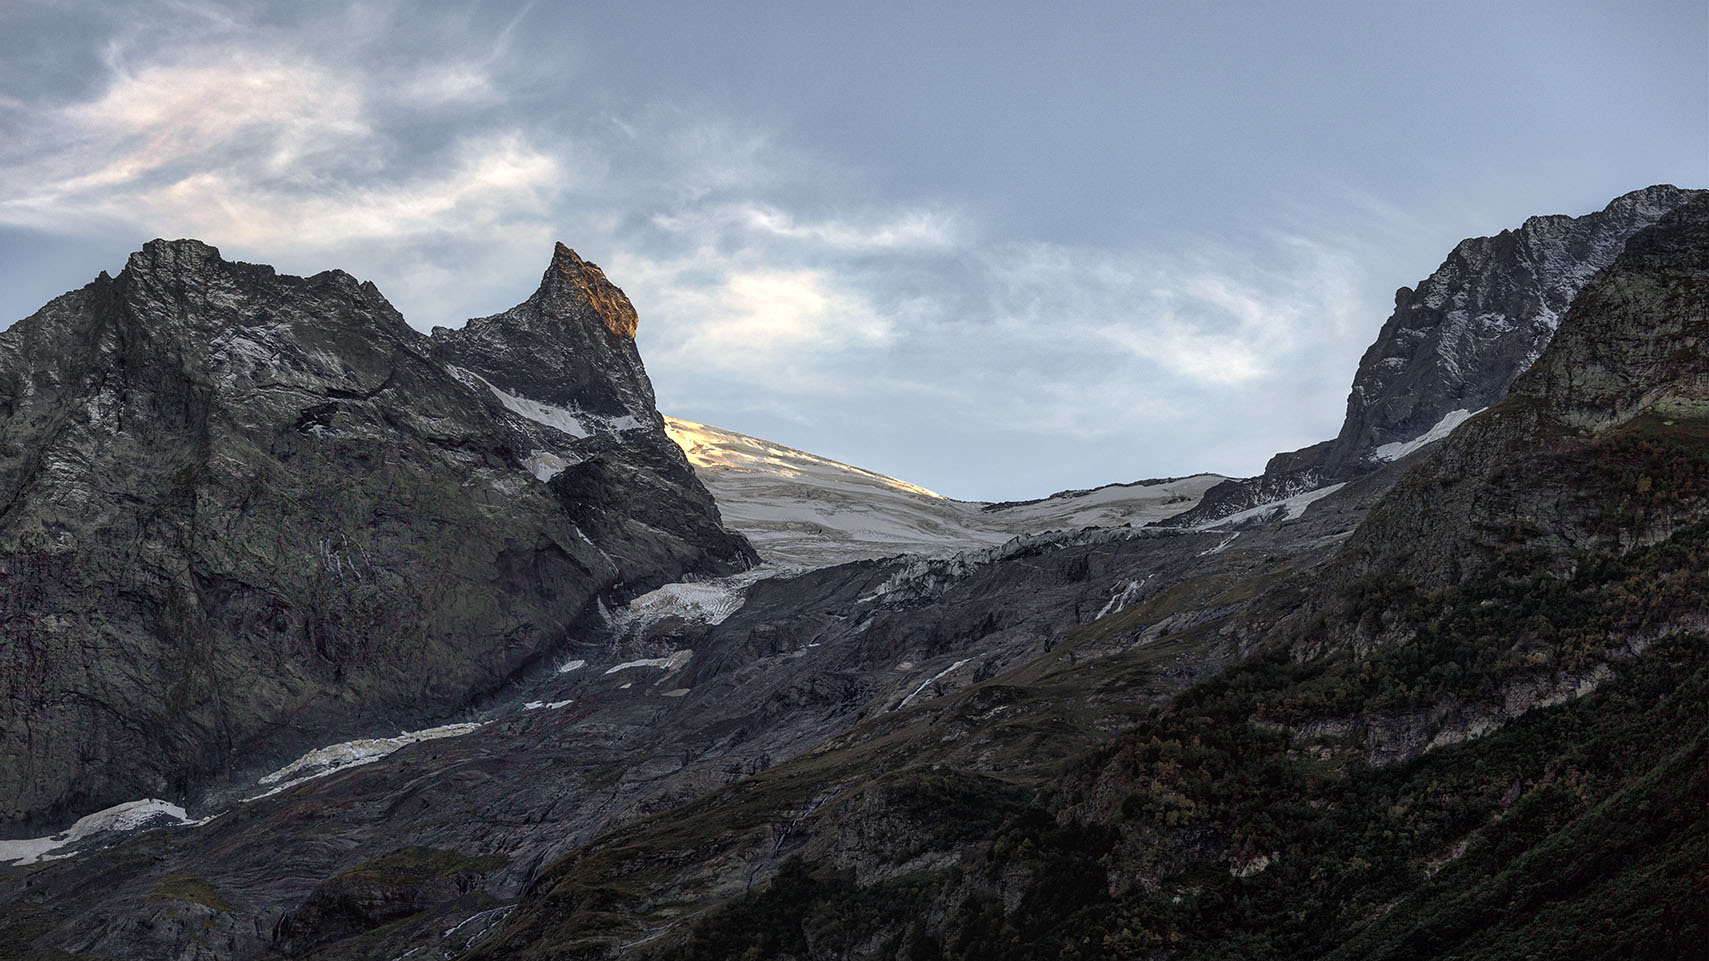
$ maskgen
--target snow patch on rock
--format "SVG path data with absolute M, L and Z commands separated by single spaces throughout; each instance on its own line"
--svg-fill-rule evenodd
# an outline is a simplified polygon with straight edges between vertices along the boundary
M 765 564 L 740 573 L 719 578 L 688 580 L 667 584 L 631 600 L 627 605 L 608 616 L 607 621 L 617 634 L 631 636 L 668 617 L 713 625 L 721 623 L 742 606 L 749 588 L 759 581 L 796 570 L 780 565 Z
M 1340 490 L 1346 483 L 1338 483 L 1297 494 L 1282 500 L 1259 505 L 1195 526 L 1194 530 L 1204 530 L 1221 529 L 1255 521 L 1268 523 L 1299 518 L 1311 504 Z M 1227 546 L 1226 542 L 1205 553 L 1214 553 Z
M 552 428 L 575 438 L 587 438 L 591 433 L 576 414 L 564 408 L 546 404 L 506 392 L 488 382 L 487 387 L 507 409 L 527 419 Z
M 569 705 L 575 702 L 572 699 L 549 702 L 539 701 L 531 701 L 524 704 L 523 709 L 529 711 L 542 709 L 555 710 Z
M 42 838 L 12 840 L 0 840 L 0 863 L 10 862 L 22 865 L 71 856 L 67 854 L 55 856 L 54 852 L 104 832 L 124 832 L 146 827 L 198 825 L 206 821 L 192 821 L 183 807 L 155 798 L 122 803 L 82 817 L 64 831 Z
M 278 784 L 274 789 L 244 800 L 250 801 L 269 796 L 301 783 L 353 767 L 374 762 L 414 743 L 469 734 L 483 726 L 482 722 L 467 722 L 402 733 L 395 737 L 353 740 L 316 749 L 305 754 L 289 764 L 259 779 L 260 784 Z M 292 778 L 280 784 L 285 778 Z
M 662 669 L 668 672 L 673 672 L 686 665 L 693 655 L 693 651 L 686 649 L 674 652 L 666 657 L 639 659 L 621 663 L 606 670 L 603 674 L 608 675 L 631 669 L 647 667 Z
M 570 465 L 570 461 L 553 453 L 545 451 L 534 451 L 522 462 L 525 469 L 529 470 L 540 482 L 547 482 L 560 473 Z
M 968 663 L 968 658 L 957 661 L 920 684 L 915 690 L 904 698 L 893 710 L 902 710 L 920 694 L 931 684 L 939 680 Z
M 1460 425 L 1485 409 L 1481 408 L 1477 411 L 1459 409 L 1449 412 L 1426 432 L 1409 441 L 1391 443 L 1378 446 L 1372 453 L 1375 458 L 1382 461 L 1391 462 L 1406 456 L 1433 442 L 1446 438 Z

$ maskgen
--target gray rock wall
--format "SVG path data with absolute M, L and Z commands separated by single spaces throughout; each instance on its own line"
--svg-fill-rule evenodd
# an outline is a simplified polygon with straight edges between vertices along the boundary
M 632 340 L 595 317 L 586 289 L 549 283 L 525 305 L 535 318 L 533 379 L 515 384 L 577 408 L 621 405 L 643 428 L 573 437 L 518 416 L 491 389 L 453 368 L 372 287 L 336 270 L 303 279 L 225 260 L 203 243 L 152 241 L 119 273 L 61 297 L 0 335 L 0 799 L 0 830 L 22 830 L 141 796 L 179 797 L 236 769 L 267 765 L 315 743 L 449 715 L 560 648 L 601 597 L 623 597 L 692 571 L 733 572 L 753 562 L 746 541 L 722 530 L 709 497 L 680 458 L 660 455 L 665 440 Z M 535 447 L 566 465 L 597 456 L 602 467 L 575 486 L 546 482 L 527 464 Z M 628 303 L 609 283 L 593 292 L 607 305 Z M 485 342 L 501 351 L 511 330 L 488 328 Z M 605 338 L 607 354 L 584 352 L 578 339 Z M 610 490 L 634 475 L 645 497 Z

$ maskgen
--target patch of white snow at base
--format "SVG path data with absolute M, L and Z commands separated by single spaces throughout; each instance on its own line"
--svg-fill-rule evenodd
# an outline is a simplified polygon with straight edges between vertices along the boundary
M 524 704 L 523 709 L 531 711 L 541 709 L 555 710 L 569 705 L 573 703 L 573 699 L 568 699 L 553 702 L 531 701 Z
M 414 732 L 405 732 L 395 737 L 353 740 L 316 749 L 305 754 L 289 764 L 259 779 L 260 784 L 273 784 L 300 772 L 308 772 L 283 783 L 266 792 L 243 800 L 247 802 L 266 797 L 306 781 L 379 760 L 404 747 L 417 742 L 466 735 L 484 726 L 480 721 L 439 726 Z
M 581 659 L 575 659 L 567 662 L 557 668 L 557 673 L 567 673 L 575 671 L 585 667 L 587 662 Z
M 34 864 L 44 859 L 54 859 L 52 852 L 102 832 L 134 830 L 164 818 L 173 822 L 172 826 L 197 825 L 205 821 L 191 821 L 184 808 L 159 799 L 145 799 L 122 803 L 82 817 L 65 831 L 43 838 L 13 840 L 0 840 L 0 863 Z
M 1481 408 L 1477 411 L 1469 411 L 1465 409 L 1457 409 L 1446 414 L 1425 433 L 1410 441 L 1390 443 L 1378 446 L 1373 453 L 1374 457 L 1383 461 L 1394 461 L 1406 456 L 1429 444 L 1447 437 L 1460 425 L 1486 408 Z
M 1259 505 L 1195 526 L 1194 530 L 1209 530 L 1275 513 L 1279 508 L 1286 512 L 1273 520 L 1290 520 L 1301 516 L 1309 505 L 1336 492 L 1345 486 L 1344 482 L 1298 494 L 1286 499 Z M 1225 544 L 1205 553 L 1214 553 L 1222 548 Z
M 636 634 L 652 624 L 671 616 L 710 625 L 720 624 L 743 605 L 748 591 L 758 581 L 789 572 L 789 568 L 765 564 L 737 574 L 711 579 L 671 583 L 635 598 L 607 619 L 619 634 Z
M 677 651 L 666 657 L 642 659 L 621 663 L 606 670 L 603 674 L 608 675 L 633 668 L 644 667 L 660 668 L 669 671 L 675 671 L 688 662 L 693 655 L 693 651 L 686 649 Z
M 953 672 L 968 663 L 968 658 L 957 661 L 947 668 L 923 682 L 910 694 L 901 701 L 893 710 L 903 709 L 929 685 Z

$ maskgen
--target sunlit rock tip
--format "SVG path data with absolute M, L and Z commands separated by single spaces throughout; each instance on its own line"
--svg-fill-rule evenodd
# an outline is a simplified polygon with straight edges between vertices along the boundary
M 141 249 L 130 254 L 127 260 L 127 268 L 131 270 L 156 268 L 164 266 L 183 266 L 216 262 L 222 259 L 219 249 L 200 240 L 184 238 L 173 240 L 156 238 L 145 243 Z
M 624 292 L 608 280 L 597 264 L 584 260 L 571 248 L 558 241 L 555 245 L 553 261 L 543 281 L 543 287 L 552 285 L 555 276 L 583 296 L 611 334 L 631 338 L 635 336 L 638 324 L 637 314 Z

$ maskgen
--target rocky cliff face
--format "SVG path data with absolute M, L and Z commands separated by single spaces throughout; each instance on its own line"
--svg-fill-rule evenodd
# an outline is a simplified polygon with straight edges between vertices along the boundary
M 521 307 L 431 340 L 411 329 L 374 287 L 335 270 L 304 279 L 226 260 L 197 241 L 151 242 L 120 273 L 63 296 L 0 335 L 0 798 L 0 824 L 38 824 L 148 794 L 182 797 L 234 770 L 264 765 L 340 734 L 450 714 L 555 651 L 603 597 L 620 598 L 692 571 L 730 572 L 754 560 L 745 541 L 720 529 L 712 502 L 664 434 L 632 340 L 634 311 L 598 271 L 561 247 L 540 291 Z
M 1683 191 L 1668 184 L 1626 193 L 1598 212 L 1575 218 L 1562 215 L 1530 217 L 1518 230 L 1461 242 L 1437 270 L 1414 289 L 1397 290 L 1395 310 L 1361 360 L 1348 401 L 1348 413 L 1341 432 L 1318 464 L 1327 477 L 1337 478 L 1366 469 L 1372 460 L 1393 459 L 1392 449 L 1421 437 L 1456 411 L 1478 412 L 1504 397 L 1511 383 L 1543 353 L 1576 295 L 1599 270 L 1613 262 L 1631 237 L 1703 191 Z
M 1613 262 L 1631 237 L 1703 191 L 1657 185 L 1622 195 L 1597 212 L 1578 217 L 1559 215 L 1530 217 L 1519 229 L 1460 242 L 1436 271 L 1414 288 L 1399 288 L 1394 311 L 1360 361 L 1349 396 L 1343 428 L 1335 439 L 1274 457 L 1260 478 L 1231 481 L 1208 492 L 1200 506 L 1169 523 L 1196 525 L 1287 496 L 1365 473 L 1446 435 L 1467 417 L 1496 403 L 1549 344 L 1570 302 L 1598 270 Z
M 713 500 L 667 432 L 634 341 L 638 316 L 625 295 L 594 266 L 560 243 L 537 291 L 525 302 L 501 314 L 472 320 L 461 329 L 436 328 L 432 333 L 433 354 L 469 386 L 500 401 L 508 441 L 586 537 L 598 543 L 630 584 L 653 586 L 691 570 L 681 559 L 707 554 L 716 570 L 742 569 L 759 561 L 743 538 L 725 533 Z
M 1554 554 L 1595 549 L 1618 552 L 1666 539 L 1678 527 L 1702 516 L 1709 474 L 1700 458 L 1676 455 L 1709 444 L 1709 205 L 1709 196 L 1699 195 L 1635 238 L 1618 258 L 1583 290 L 1572 305 L 1570 319 L 1533 367 L 1514 383 L 1508 400 L 1469 422 L 1415 468 L 1349 543 L 1349 572 L 1383 571 L 1436 589 L 1482 576 L 1518 550 Z

